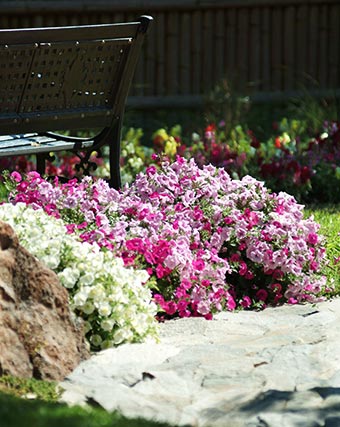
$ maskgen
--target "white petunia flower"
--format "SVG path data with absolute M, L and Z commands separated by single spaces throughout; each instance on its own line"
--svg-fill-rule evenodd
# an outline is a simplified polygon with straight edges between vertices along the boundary
M 67 267 L 62 272 L 58 273 L 58 276 L 61 282 L 65 287 L 69 289 L 74 287 L 76 283 L 79 278 L 80 274 L 79 270 L 75 268 Z
M 88 290 L 87 292 L 84 288 L 82 289 L 74 295 L 73 300 L 73 304 L 77 307 L 79 307 L 84 306 L 88 298 Z
M 103 340 L 102 339 L 100 335 L 96 334 L 91 336 L 90 341 L 95 347 L 99 347 L 101 344 Z
M 112 310 L 112 309 L 109 303 L 104 301 L 104 302 L 99 303 L 97 309 L 100 316 L 107 317 L 111 314 Z

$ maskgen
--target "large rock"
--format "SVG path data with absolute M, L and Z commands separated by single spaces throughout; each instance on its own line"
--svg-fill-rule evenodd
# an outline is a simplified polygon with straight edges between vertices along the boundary
M 177 426 L 208 427 L 340 427 L 340 302 L 340 298 L 312 305 L 283 306 L 258 312 L 221 313 L 212 321 L 196 318 L 169 321 L 161 325 L 161 343 L 127 344 L 115 349 L 107 349 L 84 362 L 61 384 L 64 389 L 63 400 L 70 403 L 96 402 L 109 411 L 118 410 L 128 417 L 139 417 L 168 422 Z
M 81 361 L 89 356 L 88 350 L 84 338 L 82 325 L 76 321 L 69 308 L 67 291 L 60 283 L 55 273 L 48 269 L 19 244 L 18 239 L 13 230 L 8 224 L 0 221 L 0 375 L 7 374 L 23 377 L 33 377 L 41 379 L 61 380 L 75 368 Z

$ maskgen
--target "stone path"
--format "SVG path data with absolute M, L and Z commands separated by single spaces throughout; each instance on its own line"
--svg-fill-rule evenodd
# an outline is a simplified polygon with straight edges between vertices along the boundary
M 168 422 L 177 426 L 208 427 L 340 427 L 340 298 L 312 305 L 285 306 L 260 312 L 220 313 L 212 322 L 197 318 L 174 320 L 161 325 L 161 343 L 126 344 L 114 349 L 105 350 L 79 365 L 76 369 L 61 385 L 65 390 L 62 400 L 72 404 L 94 401 L 109 411 L 118 410 L 128 417 L 139 417 Z

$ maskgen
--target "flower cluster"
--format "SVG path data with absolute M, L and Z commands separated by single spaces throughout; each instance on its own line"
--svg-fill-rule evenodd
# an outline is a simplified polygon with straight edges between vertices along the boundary
M 157 130 L 152 136 L 153 148 L 157 154 L 163 154 L 173 161 L 177 155 L 182 155 L 187 147 L 183 143 L 181 139 L 181 134 L 182 130 L 180 125 L 176 125 L 171 128 L 169 132 L 163 128 Z
M 229 174 L 235 178 L 239 178 L 248 174 L 253 176 L 257 171 L 257 166 L 254 160 L 256 149 L 258 143 L 252 133 L 244 131 L 241 126 L 237 126 L 231 130 L 228 135 L 225 130 L 225 124 L 222 120 L 217 126 L 213 123 L 209 124 L 204 130 L 204 134 L 202 140 L 198 134 L 193 134 L 193 139 L 199 140 L 193 143 L 187 150 L 195 159 L 199 165 L 209 164 L 210 163 L 218 167 L 223 167 Z
M 123 184 L 132 182 L 137 174 L 145 170 L 147 163 L 151 161 L 152 149 L 142 145 L 141 140 L 143 133 L 142 129 L 129 128 L 122 139 L 121 144 L 121 157 L 120 161 L 121 175 L 121 179 Z
M 262 183 L 247 175 L 241 180 L 233 180 L 223 168 L 216 168 L 212 165 L 200 167 L 192 160 L 177 157 L 176 161 L 172 163 L 162 159 L 158 167 L 151 165 L 129 185 L 119 192 L 111 188 L 102 180 L 93 181 L 90 177 L 78 182 L 72 181 L 66 184 L 50 183 L 31 172 L 24 181 L 19 175 L 13 176 L 15 185 L 11 195 L 13 203 L 24 202 L 38 208 L 42 208 L 49 214 L 63 219 L 69 233 L 75 233 L 85 242 L 96 243 L 123 259 L 126 266 L 147 269 L 154 287 L 154 299 L 167 316 L 204 316 L 209 319 L 214 312 L 226 309 L 264 307 L 269 304 L 290 303 L 318 300 L 320 294 L 325 290 L 326 280 L 320 273 L 325 257 L 322 237 L 318 233 L 318 225 L 311 219 L 303 219 L 303 207 L 296 203 L 295 199 L 285 193 L 271 194 Z
M 71 308 L 85 320 L 86 336 L 93 349 L 105 348 L 125 342 L 141 341 L 148 336 L 157 336 L 157 324 L 155 320 L 156 306 L 151 300 L 151 292 L 146 283 L 150 277 L 145 270 L 134 270 L 125 267 L 122 260 L 114 256 L 112 252 L 101 250 L 98 245 L 82 242 L 74 235 L 68 234 L 63 221 L 50 216 L 40 209 L 36 210 L 22 203 L 12 204 L 6 203 L 1 205 L 0 214 L 0 219 L 10 224 L 18 235 L 21 244 L 48 267 L 57 273 L 61 282 L 69 291 Z

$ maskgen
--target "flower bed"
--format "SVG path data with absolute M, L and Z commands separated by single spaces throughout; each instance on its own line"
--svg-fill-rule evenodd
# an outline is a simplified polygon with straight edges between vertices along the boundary
M 270 304 L 310 302 L 318 301 L 327 290 L 325 278 L 321 273 L 325 258 L 323 239 L 318 233 L 318 225 L 311 219 L 303 219 L 303 207 L 286 193 L 273 194 L 260 182 L 249 176 L 234 181 L 223 168 L 216 168 L 211 165 L 199 168 L 193 160 L 188 161 L 178 156 L 173 164 L 163 159 L 156 165 L 151 165 L 129 185 L 119 192 L 111 188 L 102 180 L 95 181 L 87 177 L 80 182 L 72 181 L 61 185 L 56 178 L 53 184 L 46 181 L 37 174 L 31 171 L 24 180 L 17 172 L 13 173 L 11 199 L 13 203 L 23 202 L 37 210 L 42 209 L 50 215 L 63 220 L 70 235 L 74 235 L 86 243 L 99 246 L 105 254 L 109 253 L 123 259 L 125 266 L 137 269 L 146 269 L 150 276 L 149 283 L 153 290 L 153 298 L 159 308 L 158 318 L 200 316 L 210 319 L 214 313 L 223 310 L 262 308 Z

